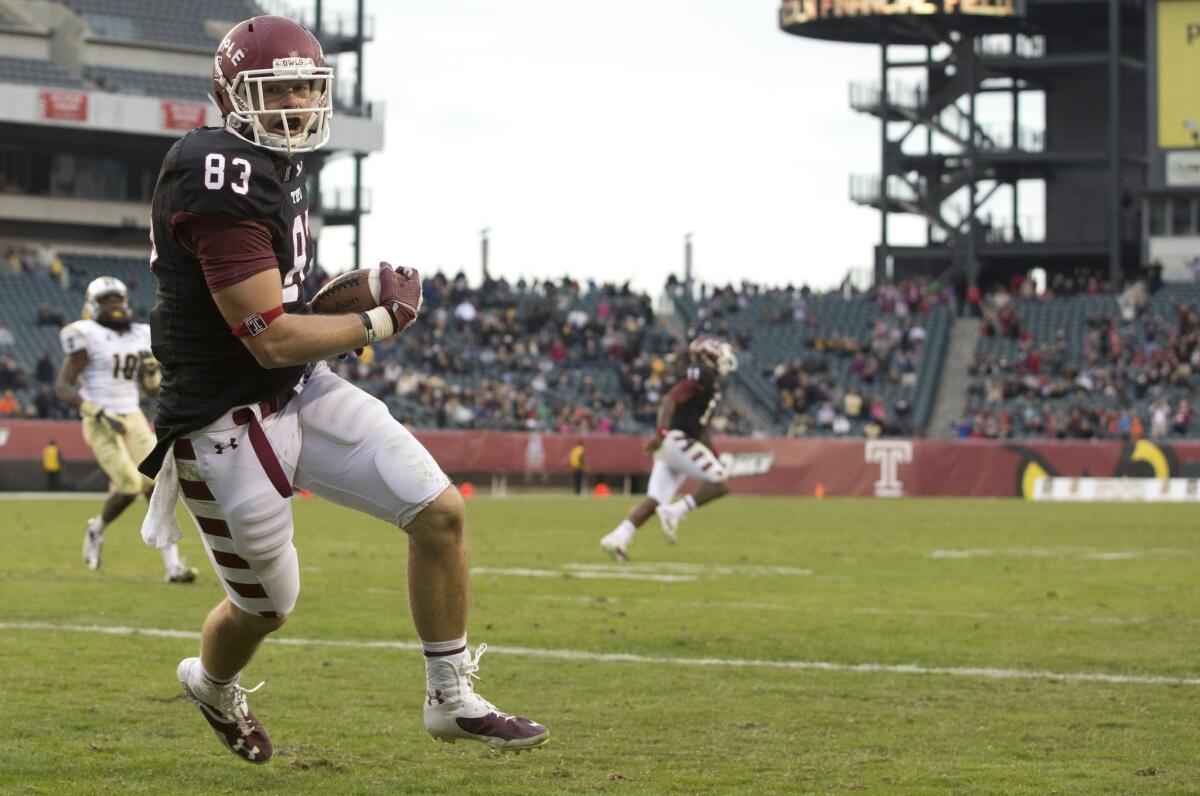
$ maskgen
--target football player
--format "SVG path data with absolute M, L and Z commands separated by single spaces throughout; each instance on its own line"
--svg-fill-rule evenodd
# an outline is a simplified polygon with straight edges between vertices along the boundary
M 143 493 L 149 499 L 154 483 L 138 471 L 138 464 L 155 445 L 155 437 L 139 406 L 140 390 L 152 395 L 159 387 L 160 373 L 151 352 L 149 325 L 131 322 L 126 285 L 114 277 L 102 276 L 92 281 L 85 291 L 84 319 L 65 325 L 59 333 L 65 356 L 54 384 L 58 398 L 81 412 L 83 436 L 110 481 L 110 493 L 99 514 L 86 522 L 83 550 L 84 563 L 93 571 L 100 568 L 105 528 Z M 196 570 L 183 564 L 174 544 L 162 550 L 167 583 L 188 583 L 196 579 Z
M 463 501 L 435 460 L 379 400 L 334 374 L 324 360 L 408 329 L 422 306 L 420 276 L 414 269 L 381 266 L 379 306 L 359 314 L 306 313 L 304 277 L 314 260 L 303 155 L 324 145 L 329 138 L 333 73 L 316 38 L 300 24 L 277 16 L 258 16 L 239 23 L 226 34 L 215 53 L 212 92 L 225 126 L 192 130 L 175 144 L 164 159 L 152 205 L 153 272 L 157 280 L 157 302 L 151 314 L 153 349 L 163 371 L 156 428 L 159 442 L 140 468 L 178 487 L 227 595 L 204 620 L 199 656 L 183 660 L 176 671 L 181 684 L 226 747 L 243 760 L 260 764 L 273 757 L 272 741 L 248 704 L 238 678 L 263 638 L 282 626 L 297 602 L 300 578 L 290 499 L 296 488 L 397 525 L 408 533 L 409 608 L 424 650 L 427 680 L 423 726 L 438 741 L 475 740 L 500 750 L 524 750 L 549 740 L 545 726 L 501 711 L 474 693 L 472 682 L 485 644 L 470 652 L 466 638 L 469 579 Z M 175 537 L 173 501 L 160 487 L 142 532 L 147 541 L 160 546 Z
M 618 527 L 602 538 L 601 547 L 619 562 L 629 561 L 628 550 L 637 529 L 653 514 L 657 514 L 667 540 L 673 544 L 677 539 L 678 524 L 692 511 L 728 493 L 727 472 L 714 452 L 709 426 L 713 412 L 720 398 L 720 379 L 736 370 L 738 361 L 730 343 L 714 336 L 703 336 L 693 340 L 688 349 L 689 361 L 684 375 L 661 400 L 658 410 L 656 435 L 645 446 L 655 456 L 649 480 L 646 499 L 634 507 Z M 685 479 L 690 477 L 702 485 L 695 491 L 670 504 Z

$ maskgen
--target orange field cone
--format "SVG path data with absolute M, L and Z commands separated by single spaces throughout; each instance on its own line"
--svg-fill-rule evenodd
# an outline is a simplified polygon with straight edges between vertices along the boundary
M 459 489 L 460 495 L 465 499 L 472 498 L 475 494 L 475 489 L 472 483 L 468 481 L 462 483 Z
M 607 498 L 611 495 L 610 489 L 605 482 L 599 482 L 594 489 L 594 496 L 598 498 Z
M 814 497 L 817 499 L 822 499 L 825 497 L 826 491 L 823 483 L 819 482 L 816 486 L 814 490 Z
M 312 493 L 304 489 L 299 489 L 299 497 L 303 499 L 310 499 L 314 497 Z

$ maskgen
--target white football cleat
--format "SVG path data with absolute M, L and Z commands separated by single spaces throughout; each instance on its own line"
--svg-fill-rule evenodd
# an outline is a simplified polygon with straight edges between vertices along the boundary
M 434 740 L 451 743 L 463 739 L 480 742 L 494 750 L 518 752 L 540 746 L 549 740 L 548 729 L 532 720 L 502 712 L 473 691 L 472 677 L 477 679 L 478 663 L 488 646 L 480 643 L 472 657 L 469 652 L 461 657 L 458 665 L 448 659 L 426 659 L 431 668 L 431 690 L 427 691 L 423 718 L 425 728 Z
M 607 535 L 601 539 L 600 544 L 603 550 L 609 554 L 614 560 L 621 563 L 625 563 L 630 560 L 626 549 L 627 543 L 614 532 Z
M 252 689 L 242 689 L 236 681 L 224 686 L 217 686 L 204 679 L 200 658 L 192 657 L 182 660 L 177 668 L 177 676 L 187 696 L 191 698 L 217 736 L 229 750 L 242 759 L 252 763 L 260 764 L 269 761 L 273 754 L 273 747 L 269 736 L 255 715 L 249 710 L 245 695 L 259 689 L 263 683 Z
M 673 511 L 669 507 L 660 505 L 656 509 L 656 513 L 660 522 L 664 536 L 669 543 L 674 544 L 677 542 L 677 532 L 680 521 L 680 517 Z
M 167 583 L 191 583 L 195 581 L 199 571 L 195 568 L 181 563 L 178 565 L 167 569 L 164 578 Z
M 85 528 L 85 536 L 83 544 L 83 556 L 86 566 L 93 571 L 98 570 L 101 564 L 101 556 L 103 541 L 103 528 L 100 517 L 93 517 L 87 521 Z

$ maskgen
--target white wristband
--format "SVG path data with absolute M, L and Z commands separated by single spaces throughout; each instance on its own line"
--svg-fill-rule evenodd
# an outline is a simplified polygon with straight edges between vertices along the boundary
M 372 330 L 374 334 L 373 338 L 368 340 L 368 344 L 375 339 L 381 339 L 392 336 L 396 330 L 390 312 L 384 307 L 376 307 L 364 313 L 370 321 L 372 329 L 368 333 L 370 339 Z

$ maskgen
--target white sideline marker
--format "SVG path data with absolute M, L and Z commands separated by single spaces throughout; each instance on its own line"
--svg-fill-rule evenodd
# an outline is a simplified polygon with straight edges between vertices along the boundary
M 913 664 L 881 664 L 873 663 L 851 664 L 814 661 L 781 661 L 741 659 L 659 657 L 644 655 L 496 646 L 489 647 L 492 651 L 526 657 L 561 660 L 581 660 L 608 663 L 640 663 L 664 665 L 741 668 L 762 668 L 801 671 L 935 675 L 1004 680 L 1026 679 L 1117 684 L 1186 686 L 1200 687 L 1200 678 L 1142 675 L 1118 675 L 1098 673 L 1059 673 L 1047 671 L 965 667 L 930 667 Z M 121 636 L 147 636 L 161 638 L 199 640 L 199 632 L 163 629 L 114 626 L 61 624 L 41 622 L 0 622 L 0 631 L 39 631 L 85 633 Z M 317 646 L 350 649 L 376 649 L 418 651 L 422 649 L 419 642 L 268 638 L 265 643 L 293 647 Z

